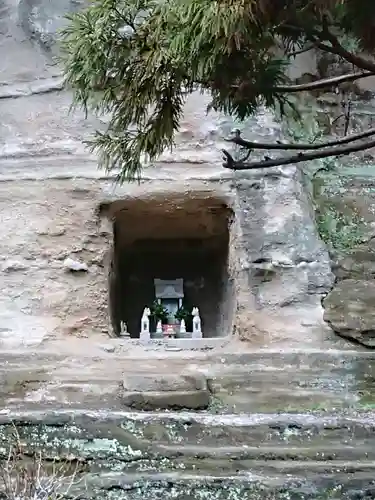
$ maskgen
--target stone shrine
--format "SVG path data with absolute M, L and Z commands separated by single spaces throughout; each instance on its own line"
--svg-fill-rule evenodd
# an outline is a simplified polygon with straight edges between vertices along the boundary
M 194 306 L 191 312 L 192 318 L 192 332 L 186 332 L 186 323 L 184 318 L 178 319 L 176 314 L 183 309 L 184 289 L 184 280 L 181 278 L 172 280 L 154 279 L 155 295 L 155 299 L 153 311 L 154 318 L 156 322 L 156 332 L 151 332 L 150 323 L 151 309 L 147 306 L 143 311 L 141 322 L 140 339 L 143 341 L 151 340 L 152 333 L 156 333 L 156 337 L 164 336 L 166 338 L 175 338 L 181 335 L 185 338 L 192 338 L 197 339 L 202 338 L 201 321 L 198 308 Z M 163 313 L 164 317 L 156 313 L 155 306 Z
M 170 316 L 174 316 L 178 309 L 182 307 L 184 295 L 183 286 L 183 278 L 179 278 L 174 280 L 170 280 L 154 279 L 155 292 L 155 296 L 158 303 L 163 306 L 168 310 Z

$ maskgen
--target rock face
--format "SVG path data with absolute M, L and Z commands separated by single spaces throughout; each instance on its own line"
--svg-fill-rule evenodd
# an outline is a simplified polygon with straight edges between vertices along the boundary
M 375 348 L 375 286 L 374 282 L 375 270 L 375 259 L 374 240 L 370 239 L 368 243 L 355 245 L 349 254 L 338 258 L 334 269 L 336 276 L 336 283 L 332 290 L 323 301 L 325 310 L 324 318 L 339 335 L 356 341 L 370 348 Z M 366 224 L 363 229 L 365 235 Z
M 102 129 L 103 123 L 91 116 L 87 121 L 81 113 L 69 114 L 71 95 L 62 89 L 60 71 L 45 52 L 46 36 L 55 33 L 65 13 L 80 7 L 81 2 L 53 2 L 24 0 L 17 9 L 11 0 L 6 0 L 1 11 L 0 52 L 3 58 L 2 81 L 2 119 L 0 125 L 0 155 L 2 162 L 0 172 L 0 208 L 2 215 L 0 251 L 3 292 L 0 305 L 1 330 L 0 340 L 17 345 L 25 341 L 39 343 L 52 335 L 61 340 L 67 335 L 87 336 L 100 335 L 109 328 L 108 283 L 111 244 L 113 239 L 112 227 L 106 219 L 97 219 L 98 207 L 105 202 L 113 207 L 130 200 L 150 201 L 175 196 L 219 200 L 235 214 L 229 229 L 228 281 L 232 284 L 228 307 L 218 335 L 226 336 L 233 332 L 257 346 L 280 345 L 317 347 L 324 345 L 329 331 L 324 326 L 321 299 L 332 286 L 329 257 L 316 232 L 309 193 L 299 169 L 293 166 L 237 175 L 223 169 L 220 149 L 224 139 L 235 125 L 229 118 L 215 115 L 206 116 L 207 97 L 195 93 L 188 99 L 180 131 L 176 138 L 177 148 L 146 169 L 142 184 L 114 187 L 112 178 L 97 169 L 96 158 L 88 154 L 81 141 L 95 129 Z M 244 124 L 249 139 L 271 140 L 280 135 L 279 127 L 266 112 Z M 82 272 L 65 272 L 63 261 L 83 264 Z M 30 33 L 41 41 L 42 49 L 30 41 Z
M 65 20 L 65 16 L 71 12 L 77 11 L 88 3 L 83 0 L 20 0 L 19 5 L 19 15 L 21 24 L 24 29 L 31 37 L 35 39 L 47 50 L 53 49 L 58 35 L 58 31 L 64 26 Z
M 325 309 L 324 318 L 337 333 L 346 338 L 352 339 L 368 347 L 375 347 L 374 337 L 375 325 L 375 318 L 373 314 L 374 305 L 375 247 L 375 202 L 374 191 L 375 185 L 373 180 L 375 170 L 371 160 L 367 161 L 362 157 L 346 165 L 340 165 L 340 169 L 317 180 L 316 202 L 322 215 L 320 220 L 319 225 L 326 238 L 333 248 L 335 284 L 332 290 L 324 300 L 323 305 Z
M 373 334 L 375 323 L 372 313 L 373 303 L 372 291 L 375 268 L 375 193 L 375 181 L 374 148 L 356 156 L 340 157 L 335 168 L 330 164 L 329 172 L 319 174 L 314 183 L 314 200 L 318 215 L 317 219 L 319 232 L 332 250 L 332 266 L 335 276 L 335 283 L 331 291 L 323 301 L 325 311 L 324 318 L 333 329 L 342 336 L 360 343 L 368 347 L 374 347 Z M 339 116 L 338 106 L 348 98 L 353 105 L 350 114 L 349 134 L 372 127 L 374 122 L 374 96 L 375 84 L 374 77 L 339 86 L 340 91 L 335 97 L 323 89 L 315 93 L 319 109 L 316 116 L 318 123 L 329 134 L 334 132 L 338 135 L 344 135 L 344 115 Z M 301 82 L 345 74 L 350 68 L 335 56 L 310 51 L 297 56 L 290 76 Z
M 242 248 L 244 259 L 242 266 L 246 271 L 246 279 L 252 298 L 247 297 L 240 305 L 244 314 L 247 324 L 241 322 L 244 337 L 250 339 L 254 333 L 253 326 L 256 322 L 256 328 L 273 329 L 277 336 L 289 338 L 284 328 L 288 323 L 290 343 L 294 336 L 309 336 L 308 329 L 319 325 L 321 314 L 320 299 L 331 287 L 333 280 L 328 255 L 317 235 L 307 187 L 299 169 L 292 167 L 289 169 L 276 171 L 260 171 L 256 174 L 242 174 L 236 183 L 239 202 L 239 214 L 243 244 Z M 253 302 L 255 308 L 247 315 L 249 301 Z M 245 286 L 242 292 L 246 293 Z
M 289 76 L 297 82 L 301 83 L 307 83 L 315 80 L 334 77 L 350 73 L 354 69 L 351 65 L 340 59 L 335 55 L 322 52 L 318 50 L 310 50 L 296 56 L 290 68 Z M 350 100 L 369 101 L 373 98 L 375 87 L 375 77 L 371 77 L 353 82 L 346 82 L 339 85 L 339 89 L 345 92 L 350 91 L 351 93 Z M 314 91 L 314 95 L 318 97 L 324 94 L 328 95 L 326 89 L 322 89 Z M 372 59 L 372 54 L 364 53 L 363 56 L 369 59 Z
M 368 347 L 375 348 L 375 281 L 348 279 L 339 282 L 325 300 L 324 305 L 326 309 L 325 318 L 336 332 L 343 336 L 357 341 Z

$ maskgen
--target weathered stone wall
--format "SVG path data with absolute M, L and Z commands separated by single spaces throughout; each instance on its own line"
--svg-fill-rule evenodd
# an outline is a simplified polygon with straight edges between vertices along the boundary
M 93 212 L 101 189 L 96 184 L 86 180 L 52 181 L 20 181 L 0 183 L 0 209 L 1 215 L 0 236 L 0 248 L 2 276 L 1 318 L 2 322 L 2 336 L 17 343 L 20 339 L 36 341 L 56 332 L 69 334 L 79 330 L 97 331 L 107 327 L 106 312 L 106 277 L 104 267 L 104 257 L 110 235 L 98 233 Z M 67 257 L 86 264 L 89 272 L 73 273 L 64 268 L 64 262 Z
M 270 340 L 283 339 L 293 345 L 302 336 L 309 338 L 312 330 L 318 331 L 322 328 L 320 299 L 330 290 L 333 279 L 327 252 L 317 235 L 309 197 L 301 171 L 295 167 L 274 171 L 269 170 L 243 175 L 236 181 L 245 260 L 243 266 L 246 270 L 246 278 L 251 296 L 252 307 L 248 317 L 249 326 L 256 322 L 256 329 L 266 337 L 270 334 Z M 248 298 L 244 302 L 243 311 L 248 308 Z M 253 334 L 249 332 L 245 336 Z
M 86 122 L 82 114 L 67 115 L 71 99 L 67 92 L 59 90 L 59 71 L 39 48 L 28 40 L 28 34 L 20 28 L 17 5 L 8 0 L 3 11 L 3 33 L 0 37 L 0 53 L 4 55 L 2 99 L 0 187 L 2 216 L 0 256 L 3 279 L 2 310 L 2 339 L 18 343 L 71 333 L 86 336 L 108 329 L 108 269 L 106 261 L 111 242 L 110 230 L 103 232 L 96 224 L 96 209 L 101 202 L 179 193 L 181 197 L 199 191 L 209 197 L 221 197 L 235 214 L 230 235 L 229 269 L 235 295 L 235 313 L 227 312 L 223 327 L 260 346 L 276 344 L 321 346 L 326 335 L 322 318 L 321 298 L 328 291 L 331 281 L 328 255 L 317 236 L 307 196 L 299 170 L 295 166 L 237 175 L 223 169 L 220 148 L 229 144 L 222 142 L 235 124 L 228 118 L 214 115 L 206 116 L 207 97 L 193 94 L 187 101 L 175 151 L 164 155 L 154 166 L 147 168 L 141 185 L 131 184 L 115 187 L 110 179 L 97 169 L 96 159 L 83 150 L 82 139 L 95 129 L 104 125 L 92 117 Z M 244 125 L 249 139 L 273 140 L 281 132 L 268 113 L 262 113 Z M 67 272 L 63 265 L 67 257 L 87 265 L 87 272 Z
M 64 26 L 66 14 L 77 11 L 87 4 L 87 0 L 20 0 L 18 7 L 20 23 L 27 34 L 33 39 L 39 42 L 46 51 L 54 51 L 55 45 L 56 33 Z

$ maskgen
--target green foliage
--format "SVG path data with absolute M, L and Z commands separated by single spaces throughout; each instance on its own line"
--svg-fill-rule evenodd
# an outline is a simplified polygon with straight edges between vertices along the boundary
M 179 321 L 183 320 L 188 321 L 191 317 L 192 319 L 192 314 L 190 310 L 187 307 L 183 306 L 182 305 L 177 311 L 175 315 L 175 319 Z
M 191 312 L 192 308 L 188 308 L 185 303 L 183 306 L 178 309 L 175 315 L 175 319 L 179 321 L 184 320 L 187 331 L 191 331 L 193 327 L 193 317 Z
M 162 324 L 166 324 L 168 323 L 169 313 L 167 309 L 161 303 L 160 305 L 156 299 L 152 304 L 151 309 L 151 317 L 153 317 L 154 318 L 156 322 L 160 320 Z
M 91 150 L 98 153 L 101 166 L 107 170 L 120 169 L 119 182 L 138 178 L 143 165 L 153 161 L 165 150 L 174 146 L 174 136 L 179 127 L 186 96 L 196 89 L 208 92 L 212 98 L 209 108 L 232 115 L 236 119 L 242 120 L 254 114 L 261 104 L 276 109 L 282 114 L 293 104 L 288 94 L 276 88 L 288 82 L 286 70 L 292 58 L 288 53 L 299 47 L 303 47 L 328 16 L 332 25 L 344 34 L 357 35 L 363 26 L 367 29 L 364 42 L 373 28 L 368 18 L 375 19 L 375 3 L 371 0 L 327 0 L 280 0 L 94 0 L 87 9 L 69 17 L 70 22 L 62 33 L 62 56 L 67 84 L 72 88 L 74 97 L 73 105 L 108 116 L 109 122 L 105 132 L 98 131 L 89 143 Z
M 319 142 L 324 136 L 322 128 L 319 124 L 317 117 L 318 115 L 319 109 L 314 100 L 309 95 L 305 96 L 301 96 L 298 100 L 298 106 L 304 111 L 296 115 L 293 111 L 293 109 L 285 109 L 283 113 L 276 109 L 275 119 L 280 122 L 284 134 L 293 142 L 298 143 L 298 142 L 309 143 Z

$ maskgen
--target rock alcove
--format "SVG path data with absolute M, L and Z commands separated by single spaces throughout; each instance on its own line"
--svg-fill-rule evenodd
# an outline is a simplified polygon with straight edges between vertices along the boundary
M 120 335 L 121 321 L 126 323 L 128 331 L 133 339 L 139 337 L 141 316 L 145 306 L 150 307 L 155 299 L 154 278 L 170 280 L 180 278 L 184 279 L 184 302 L 187 307 L 199 306 L 202 323 L 203 337 L 215 337 L 228 335 L 231 329 L 234 307 L 234 281 L 231 271 L 230 240 L 231 236 L 230 231 L 233 214 L 232 210 L 219 198 L 200 197 L 195 192 L 192 197 L 186 196 L 154 197 L 150 199 L 140 199 L 118 200 L 100 208 L 112 220 L 113 240 L 109 273 L 109 309 L 114 335 Z

